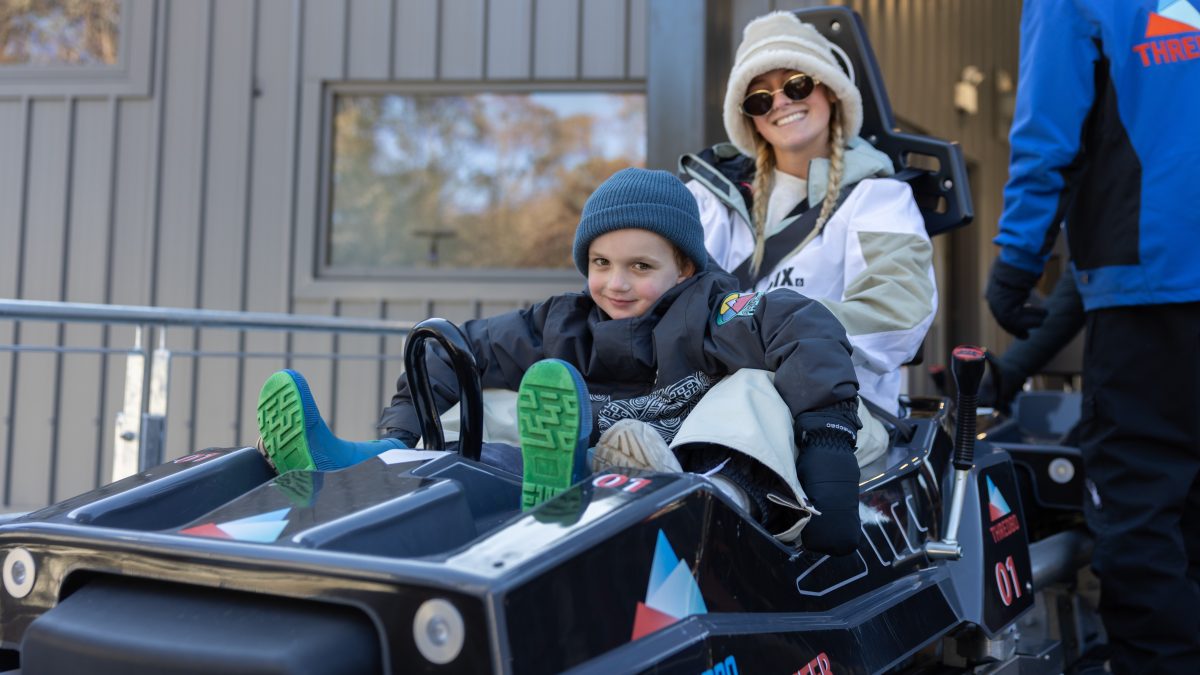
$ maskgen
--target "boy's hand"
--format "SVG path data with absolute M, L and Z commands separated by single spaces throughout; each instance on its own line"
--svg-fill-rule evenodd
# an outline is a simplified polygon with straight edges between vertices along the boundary
M 814 515 L 801 534 L 801 539 L 806 549 L 832 555 L 847 555 L 858 547 L 861 535 L 858 507 L 859 466 L 854 454 L 857 428 L 861 426 L 857 416 L 857 400 L 852 400 L 825 409 L 799 415 L 796 421 L 796 435 L 798 446 L 797 474 L 802 487 L 821 515 Z
M 859 468 L 852 450 L 819 447 L 802 449 L 797 465 L 798 476 L 802 486 L 820 515 L 814 515 L 802 531 L 801 539 L 806 549 L 832 555 L 845 555 L 853 552 L 858 546 L 861 534 L 858 507 L 858 490 Z

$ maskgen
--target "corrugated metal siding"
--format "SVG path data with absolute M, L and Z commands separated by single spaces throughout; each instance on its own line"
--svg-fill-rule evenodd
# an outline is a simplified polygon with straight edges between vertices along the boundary
M 528 80 L 639 81 L 645 77 L 644 0 L 205 0 L 190 2 L 135 0 L 154 4 L 154 72 L 151 96 L 0 96 L 0 257 L 0 297 L 334 315 L 412 320 L 438 315 L 457 321 L 519 307 L 535 297 L 483 301 L 469 293 L 431 303 L 419 289 L 367 299 L 354 295 L 297 296 L 294 259 L 311 248 L 317 211 L 311 203 L 318 141 L 303 134 L 322 129 L 305 88 L 338 81 Z M 122 356 L 0 353 L 0 449 L 4 507 L 35 507 L 105 482 L 111 468 L 113 422 L 124 374 Z M 198 359 L 181 356 L 172 363 L 167 456 L 178 457 L 199 447 L 254 442 L 253 405 L 263 377 L 284 364 L 276 358 Z M 393 389 L 398 363 L 382 368 L 372 362 L 296 359 L 292 365 L 309 374 L 316 395 L 338 431 L 348 436 L 372 437 L 379 410 Z M 177 329 L 168 332 L 168 347 L 175 351 L 400 353 L 400 339 L 263 334 Z M 0 322 L 0 343 L 130 347 L 132 329 Z

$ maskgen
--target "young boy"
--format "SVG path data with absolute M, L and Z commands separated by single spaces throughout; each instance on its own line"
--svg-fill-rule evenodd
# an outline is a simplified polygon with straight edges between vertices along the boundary
M 592 469 L 614 465 L 659 470 L 700 472 L 783 541 L 796 542 L 803 527 L 806 549 L 843 554 L 856 548 L 859 537 L 855 436 L 858 427 L 855 377 L 845 330 L 827 308 L 797 293 L 738 294 L 736 279 L 710 266 L 695 200 L 679 180 L 667 172 L 626 168 L 606 180 L 586 202 L 574 241 L 574 261 L 587 278 L 587 291 L 556 296 L 527 309 L 462 324 L 476 359 L 484 389 L 520 389 L 516 404 L 524 481 L 523 506 L 533 506 L 584 477 L 586 448 L 595 443 Z M 282 416 L 304 421 L 303 431 L 294 423 L 261 430 L 265 452 L 281 472 L 294 468 L 336 468 L 352 464 L 391 447 L 413 447 L 420 437 L 420 424 L 404 377 L 380 424 L 384 440 L 366 443 L 341 442 L 324 425 L 301 376 L 285 370 L 272 376 L 260 398 L 260 425 L 277 417 L 281 400 L 298 401 Z M 457 403 L 455 380 L 447 362 L 430 356 L 429 373 L 440 412 Z M 699 404 L 710 411 L 689 416 Z

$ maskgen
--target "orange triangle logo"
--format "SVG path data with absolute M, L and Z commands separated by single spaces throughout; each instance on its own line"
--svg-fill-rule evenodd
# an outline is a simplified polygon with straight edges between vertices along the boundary
M 634 625 L 631 640 L 637 640 L 644 636 L 671 625 L 677 622 L 677 618 L 649 607 L 642 602 L 638 602 L 636 610 Z
M 207 523 L 200 525 L 180 530 L 180 534 L 227 539 L 231 538 L 229 534 L 220 529 L 215 523 Z
M 1189 24 L 1173 20 L 1156 13 L 1151 12 L 1149 16 L 1145 37 L 1149 38 L 1186 33 L 1197 32 L 1197 28 Z

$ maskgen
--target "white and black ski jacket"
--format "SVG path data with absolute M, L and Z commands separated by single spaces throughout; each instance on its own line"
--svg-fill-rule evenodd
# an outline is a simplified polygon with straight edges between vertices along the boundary
M 933 320 L 938 300 L 933 265 L 933 248 L 909 185 L 888 177 L 894 172 L 888 157 L 857 137 L 847 149 L 842 182 L 843 201 L 821 229 L 813 231 L 770 269 L 762 269 L 747 291 L 788 289 L 820 301 L 843 323 L 854 349 L 853 358 L 862 397 L 887 410 L 897 410 L 901 381 L 899 368 L 916 354 Z M 753 254 L 754 244 L 749 186 L 753 178 L 753 161 L 743 156 L 725 157 L 732 163 L 740 162 L 740 178 L 726 167 L 714 167 L 696 155 L 685 155 L 679 167 L 698 203 L 709 255 L 725 270 L 734 270 Z M 829 161 L 816 158 L 809 167 L 808 199 L 788 216 L 767 243 L 783 234 L 789 224 L 800 218 L 808 204 L 818 210 L 826 189 Z

